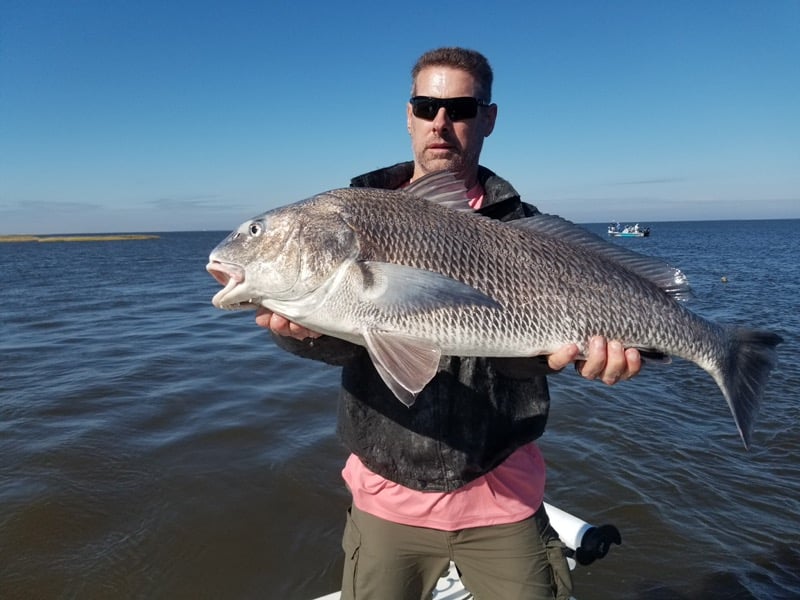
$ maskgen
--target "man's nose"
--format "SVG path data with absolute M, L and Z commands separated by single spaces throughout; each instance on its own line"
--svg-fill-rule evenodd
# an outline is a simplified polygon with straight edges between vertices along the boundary
M 435 130 L 440 131 L 449 128 L 451 121 L 444 107 L 440 107 L 433 121 L 433 126 Z

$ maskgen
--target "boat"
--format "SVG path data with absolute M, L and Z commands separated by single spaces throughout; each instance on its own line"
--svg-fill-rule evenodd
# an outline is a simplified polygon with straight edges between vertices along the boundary
M 642 227 L 637 223 L 634 225 L 627 225 L 623 226 L 619 223 L 613 223 L 608 226 L 608 234 L 613 237 L 648 237 L 650 234 L 650 227 Z
M 570 569 L 574 570 L 577 564 L 586 565 L 606 556 L 612 544 L 621 544 L 621 536 L 618 529 L 612 525 L 595 526 L 567 512 L 545 503 L 545 507 L 552 526 L 567 547 L 567 561 Z M 439 579 L 431 597 L 432 600 L 469 600 L 474 597 L 463 587 L 455 564 L 451 561 L 448 571 Z M 313 600 L 340 600 L 342 594 L 337 591 Z

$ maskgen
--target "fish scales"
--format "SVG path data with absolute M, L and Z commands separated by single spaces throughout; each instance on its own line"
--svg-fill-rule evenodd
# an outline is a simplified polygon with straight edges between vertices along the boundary
M 357 190 L 360 194 L 333 193 L 331 197 L 341 201 L 341 210 L 347 222 L 358 234 L 362 250 L 359 259 L 390 262 L 441 273 L 486 293 L 504 306 L 502 312 L 482 307 L 443 309 L 436 312 L 436 319 L 453 318 L 466 323 L 468 331 L 488 331 L 498 338 L 496 352 L 518 356 L 517 345 L 553 351 L 567 340 L 581 340 L 580 347 L 593 335 L 602 334 L 632 346 L 652 347 L 655 342 L 671 354 L 678 356 L 688 354 L 688 347 L 681 343 L 680 329 L 701 325 L 689 311 L 666 296 L 651 283 L 592 254 L 553 239 L 543 239 L 511 226 L 498 227 L 495 221 L 437 206 L 422 199 L 403 197 L 377 199 L 366 190 Z M 656 334 L 656 339 L 643 338 L 643 332 Z M 618 298 L 624 298 L 628 306 L 621 305 Z M 413 315 L 414 324 L 418 324 L 418 315 Z

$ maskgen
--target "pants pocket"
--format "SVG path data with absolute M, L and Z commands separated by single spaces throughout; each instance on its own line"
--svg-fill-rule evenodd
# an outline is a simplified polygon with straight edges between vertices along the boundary
M 573 583 L 570 569 L 566 558 L 567 548 L 551 525 L 543 504 L 534 515 L 544 545 L 546 556 L 550 569 L 552 586 L 555 600 L 570 600 L 573 589 Z
M 348 509 L 346 516 L 346 524 L 343 536 L 342 546 L 345 553 L 345 557 L 349 560 L 356 557 L 361 543 L 361 534 L 357 526 L 354 521 L 352 514 L 352 509 Z
M 361 533 L 354 521 L 352 514 L 352 509 L 348 509 L 346 517 L 346 523 L 342 541 L 342 546 L 344 553 L 344 562 L 341 597 L 342 600 L 356 600 L 355 587 L 357 572 L 359 550 L 361 545 Z
M 547 559 L 550 566 L 555 600 L 570 600 L 573 589 L 573 585 L 571 573 L 566 558 L 566 546 L 560 539 L 556 538 L 546 542 L 546 549 Z

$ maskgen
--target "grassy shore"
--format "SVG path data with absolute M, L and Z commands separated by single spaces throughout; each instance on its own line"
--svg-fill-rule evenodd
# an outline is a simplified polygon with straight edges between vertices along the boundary
M 0 243 L 5 242 L 95 242 L 110 241 L 135 240 L 158 239 L 159 235 L 145 234 L 107 234 L 105 235 L 52 235 L 46 236 L 24 235 L 0 235 Z

